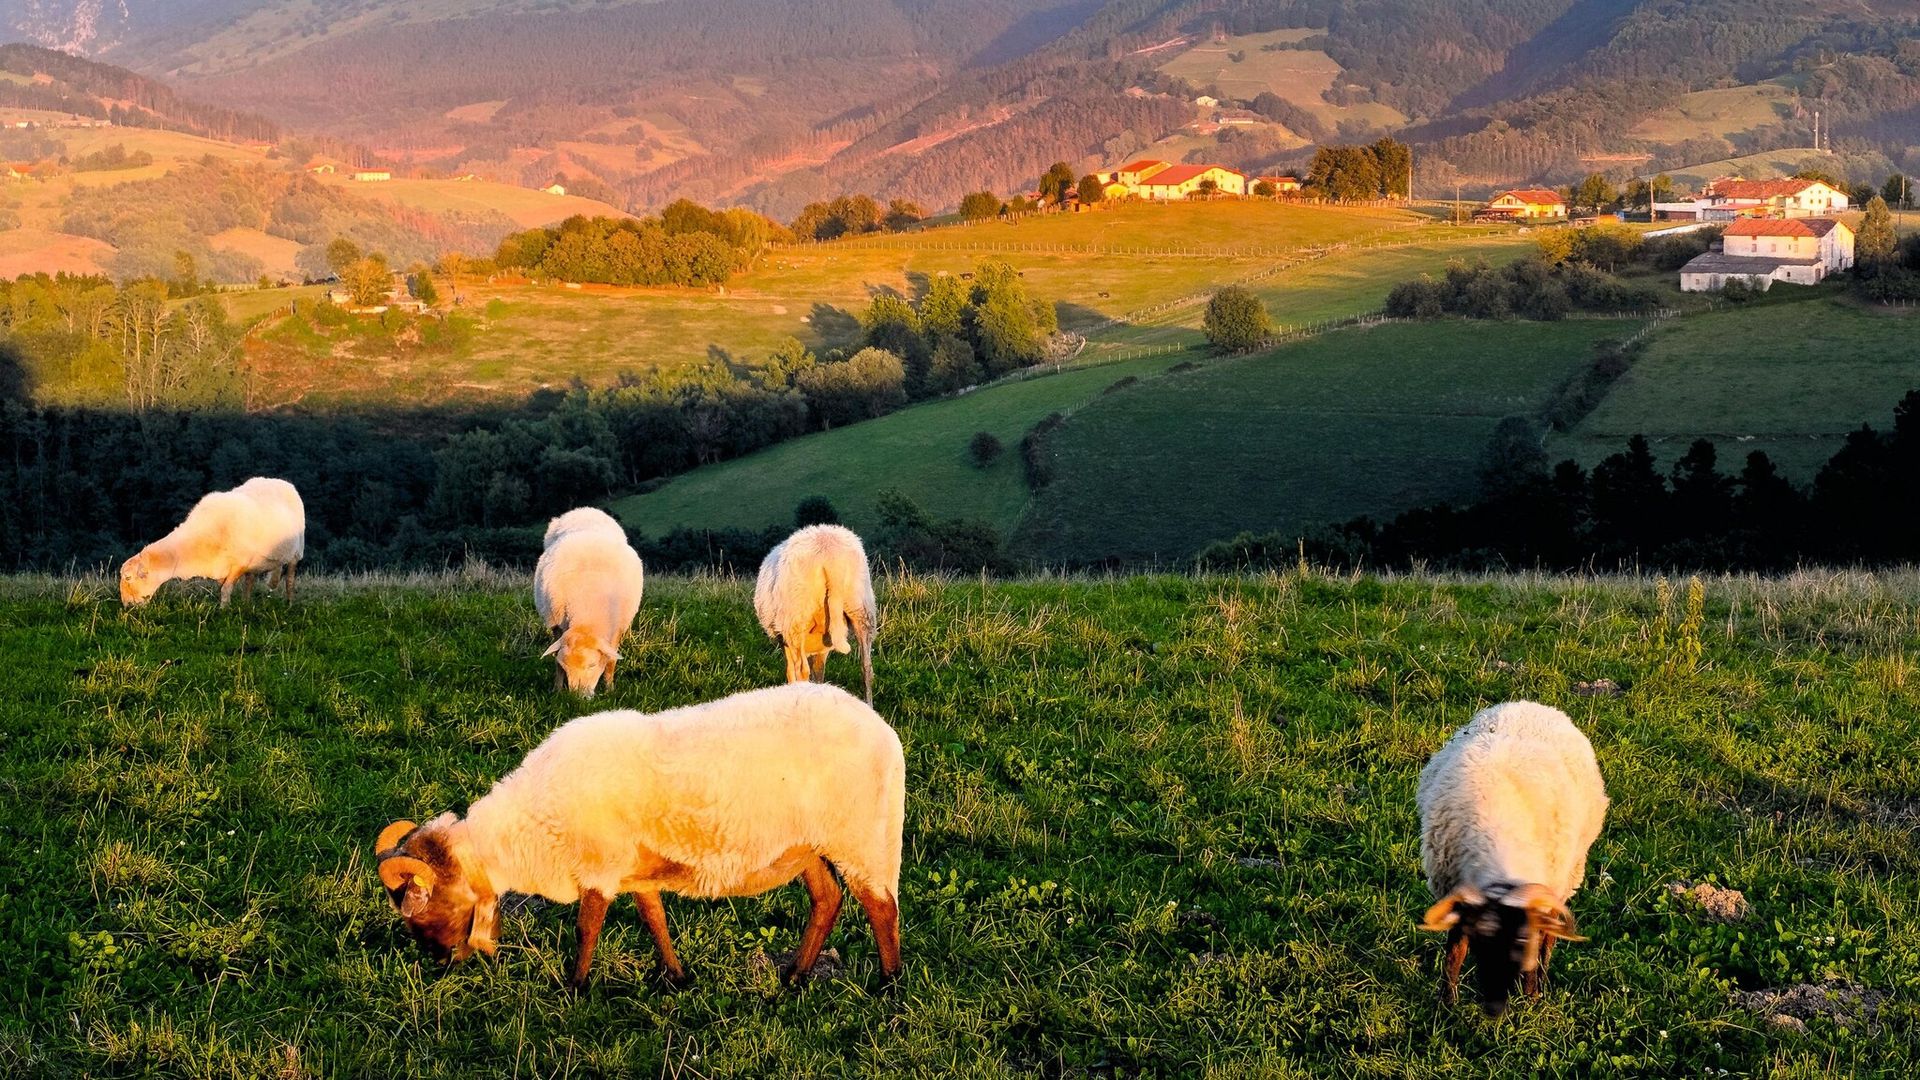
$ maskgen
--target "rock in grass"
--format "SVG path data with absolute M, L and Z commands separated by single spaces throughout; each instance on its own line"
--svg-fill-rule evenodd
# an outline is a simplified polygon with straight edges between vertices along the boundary
M 749 960 L 749 968 L 756 976 L 770 974 L 777 978 L 784 977 L 793 962 L 795 951 L 785 951 L 771 955 L 762 950 L 755 952 Z M 809 982 L 826 982 L 835 981 L 845 977 L 846 968 L 836 948 L 828 947 L 820 953 L 808 978 Z
M 1771 1030 L 1780 1033 L 1800 1033 L 1806 1031 L 1806 1020 L 1824 1016 L 1843 1028 L 1863 1023 L 1869 1032 L 1877 1031 L 1878 1011 L 1887 994 L 1849 979 L 1832 978 L 1820 983 L 1803 983 L 1788 987 L 1734 993 L 1734 1000 L 1737 1005 L 1763 1018 Z
M 1689 897 L 1698 905 L 1711 921 L 1726 923 L 1742 921 L 1751 914 L 1751 906 L 1739 890 L 1718 887 L 1709 883 L 1701 883 L 1690 886 L 1683 882 L 1669 883 L 1668 890 L 1676 896 Z

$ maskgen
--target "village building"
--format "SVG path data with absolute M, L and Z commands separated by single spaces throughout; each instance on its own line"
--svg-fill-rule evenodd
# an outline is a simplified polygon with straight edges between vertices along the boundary
M 1245 174 L 1217 165 L 1198 164 L 1194 165 L 1175 165 L 1155 172 L 1137 187 L 1142 198 L 1168 201 L 1185 199 L 1210 190 L 1222 194 L 1239 196 L 1248 193 Z M 1206 184 L 1212 180 L 1211 190 Z
M 1276 193 L 1281 195 L 1298 194 L 1303 186 L 1299 177 L 1288 175 L 1274 176 L 1270 175 L 1256 178 L 1249 184 L 1249 191 L 1255 191 L 1262 183 L 1272 185 Z
M 363 182 L 382 182 L 392 180 L 392 175 L 390 171 L 382 170 L 361 170 L 353 173 L 353 180 Z
M 563 196 L 567 193 L 565 187 L 557 182 L 542 189 L 547 194 L 558 196 Z
M 1564 198 L 1556 192 L 1548 189 L 1514 189 L 1500 193 L 1473 214 L 1476 220 L 1512 221 L 1523 220 L 1563 219 L 1567 217 L 1567 206 Z
M 1680 289 L 1690 292 L 1717 291 L 1736 279 L 1763 292 L 1775 282 L 1810 285 L 1851 267 L 1854 261 L 1854 234 L 1843 222 L 1830 218 L 1783 218 L 1779 219 L 1744 219 L 1731 223 L 1724 232 L 1720 250 L 1707 252 L 1686 263 L 1680 270 Z
M 1822 181 L 1797 179 L 1752 181 L 1737 178 L 1714 181 L 1707 186 L 1699 202 L 1707 208 L 1755 211 L 1770 216 L 1787 218 L 1819 216 L 1847 211 L 1850 201 L 1847 195 Z

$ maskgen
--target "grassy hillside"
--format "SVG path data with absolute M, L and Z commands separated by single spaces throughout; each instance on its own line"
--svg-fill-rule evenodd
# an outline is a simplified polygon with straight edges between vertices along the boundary
M 626 900 L 613 908 L 585 994 L 557 985 L 572 950 L 572 909 L 534 903 L 502 916 L 499 958 L 440 972 L 407 939 L 373 872 L 370 844 L 387 821 L 463 807 L 583 704 L 551 693 L 524 581 L 311 582 L 299 605 L 215 611 L 203 590 L 127 616 L 102 580 L 1 583 L 0 644 L 14 671 L 0 697 L 1 777 L 11 856 L 1 864 L 5 1012 L 0 1061 L 11 1075 L 767 1075 L 1542 1076 L 1896 1076 L 1914 1073 L 1920 962 L 1914 688 L 1920 587 L 1910 576 L 1712 582 L 1699 618 L 1649 583 L 1286 578 L 1147 578 L 993 584 L 905 579 L 885 583 L 877 706 L 901 731 L 908 764 L 901 985 L 881 993 L 866 923 L 850 904 L 833 936 L 846 976 L 783 991 L 756 957 L 792 948 L 807 908 L 799 888 L 728 902 L 669 897 L 668 918 L 694 986 L 672 994 L 650 979 L 655 951 Z M 1544 995 L 1496 1022 L 1434 1003 L 1439 937 L 1414 929 L 1426 904 L 1413 797 L 1422 762 L 1479 707 L 1524 696 L 1565 708 L 1593 740 L 1612 803 L 1573 909 L 1588 940 L 1558 950 Z M 770 683 L 780 672 L 739 581 L 653 581 L 621 686 L 595 706 L 659 709 Z M 1834 1010 L 1787 1034 L 1739 1004 L 1737 994 L 1803 986 Z M 1717 926 L 1668 885 L 1707 880 L 1744 892 L 1754 918 Z M 1624 693 L 1581 697 L 1575 683 L 1605 677 Z
M 1694 439 L 1705 436 L 1716 440 L 1724 470 L 1736 470 L 1750 451 L 1763 450 L 1791 476 L 1806 482 L 1862 421 L 1888 430 L 1894 405 L 1909 390 L 1920 386 L 1920 358 L 1912 348 L 1920 329 L 1920 313 L 1863 309 L 1831 292 L 1809 294 L 1785 293 L 1751 309 L 1730 308 L 1674 321 L 1654 335 L 1642 359 L 1621 379 L 1607 399 L 1569 435 L 1550 444 L 1551 453 L 1591 463 L 1619 450 L 1632 434 L 1646 434 L 1663 460 L 1677 459 Z
M 1668 170 L 1668 175 L 1683 189 L 1700 190 L 1708 181 L 1725 176 L 1740 176 L 1752 179 L 1765 179 L 1790 176 L 1801 170 L 1811 168 L 1830 169 L 1834 163 L 1829 155 L 1809 148 L 1781 149 L 1693 165 L 1681 170 Z
M 1250 100 L 1269 91 L 1316 115 L 1330 130 L 1349 119 L 1372 126 L 1391 127 L 1406 123 L 1407 118 L 1393 107 L 1375 102 L 1345 107 L 1332 105 L 1321 96 L 1343 75 L 1341 64 L 1319 49 L 1270 49 L 1266 46 L 1297 43 L 1315 33 L 1306 29 L 1285 29 L 1199 41 L 1159 66 L 1161 70 L 1203 89 L 1210 87 L 1233 99 Z
M 1676 143 L 1692 138 L 1725 137 L 1791 119 L 1797 98 L 1797 80 L 1789 76 L 1754 84 L 1706 90 L 1685 94 L 1671 106 L 1643 119 L 1629 131 L 1631 137 L 1657 143 Z
M 1184 560 L 1208 542 L 1245 530 L 1264 532 L 1338 522 L 1363 514 L 1386 516 L 1427 503 L 1475 495 L 1475 467 L 1495 424 L 1505 415 L 1538 413 L 1561 384 L 1592 355 L 1593 342 L 1629 334 L 1636 323 L 1578 321 L 1558 324 L 1441 322 L 1342 330 L 1259 354 L 1214 363 L 1130 387 L 1079 410 L 1047 445 L 1057 473 L 1022 522 L 1016 545 L 1023 552 L 1053 562 L 1104 558 Z

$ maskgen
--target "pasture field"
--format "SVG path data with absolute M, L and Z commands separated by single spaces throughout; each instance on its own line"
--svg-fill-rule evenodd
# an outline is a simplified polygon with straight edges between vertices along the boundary
M 1754 84 L 1697 91 L 1683 95 L 1671 105 L 1648 116 L 1629 131 L 1631 137 L 1657 143 L 1676 143 L 1692 138 L 1724 137 L 1791 118 L 1797 95 L 1796 78 L 1783 77 Z
M 998 383 L 970 393 L 921 404 L 876 419 L 783 442 L 756 453 L 678 475 L 651 492 L 618 499 L 610 507 L 630 531 L 655 537 L 679 526 L 759 528 L 791 520 L 796 502 L 809 495 L 825 495 L 853 528 L 872 527 L 878 493 L 893 487 L 907 494 L 937 518 L 960 517 L 989 524 L 1005 535 L 1016 526 L 1029 498 L 1019 454 L 1019 441 L 1034 424 L 1052 412 L 1074 409 L 1122 379 L 1151 377 L 1198 354 L 1172 351 L 1105 364 L 1069 367 L 1059 374 Z M 994 435 L 1006 449 L 985 469 L 974 465 L 968 453 L 969 440 L 980 430 Z
M 344 173 L 320 178 L 325 182 L 366 198 L 439 213 L 452 213 L 474 217 L 502 214 L 522 229 L 553 224 L 577 214 L 588 216 L 625 217 L 630 216 L 608 203 L 573 195 L 552 195 L 540 190 L 479 179 L 469 181 L 397 178 L 378 182 L 361 182 Z
M 552 692 L 524 580 L 481 572 L 445 579 L 308 581 L 301 601 L 216 610 L 202 588 L 126 614 L 103 579 L 0 582 L 0 642 L 13 673 L 0 694 L 0 811 L 11 853 L 0 865 L 1 1072 L 35 1077 L 1196 1076 L 1901 1077 L 1920 1071 L 1920 762 L 1916 762 L 1920 584 L 1913 574 L 1712 580 L 1692 610 L 1684 588 L 1629 579 L 1105 578 L 982 583 L 905 577 L 884 581 L 876 705 L 901 731 L 908 768 L 901 983 L 883 991 L 865 919 L 849 904 L 832 938 L 846 972 L 783 990 L 759 957 L 793 948 L 807 906 L 798 887 L 729 902 L 669 897 L 668 918 L 694 985 L 672 993 L 653 980 L 654 949 L 627 900 L 614 907 L 585 993 L 558 985 L 573 948 L 572 909 L 532 903 L 502 915 L 499 958 L 441 971 L 409 941 L 374 875 L 371 842 L 388 821 L 464 808 L 553 728 L 590 707 Z M 1558 950 L 1544 995 L 1496 1021 L 1435 1002 L 1439 939 L 1414 927 L 1430 899 L 1420 872 L 1414 792 L 1423 761 L 1479 707 L 1521 697 L 1563 707 L 1593 740 L 1612 802 L 1573 909 L 1588 940 Z M 744 580 L 664 580 L 652 586 L 619 687 L 592 707 L 669 708 L 776 681 L 781 663 L 753 621 Z M 1744 892 L 1753 917 L 1718 925 L 1669 885 L 1703 880 Z M 1798 1032 L 1766 1020 L 1742 998 L 1793 988 L 1813 1001 Z M 1614 681 L 1619 694 L 1581 696 L 1577 682 Z
M 1446 321 L 1346 329 L 1139 383 L 1080 408 L 1047 442 L 1055 476 L 1037 495 L 1014 540 L 1015 550 L 1052 564 L 1113 558 L 1183 562 L 1207 543 L 1245 530 L 1259 533 L 1343 522 L 1364 514 L 1379 517 L 1477 492 L 1476 465 L 1497 422 L 1506 415 L 1537 415 L 1604 338 L 1624 338 L 1641 324 L 1632 321 L 1580 320 L 1558 323 L 1482 324 Z
M 1406 123 L 1406 116 L 1390 106 L 1375 102 L 1345 107 L 1333 105 L 1322 96 L 1344 72 L 1340 64 L 1321 50 L 1269 49 L 1265 46 L 1297 43 L 1315 34 L 1310 29 L 1281 29 L 1199 42 L 1159 66 L 1162 72 L 1185 79 L 1197 88 L 1215 87 L 1229 97 L 1248 100 L 1269 91 L 1314 114 L 1331 129 L 1347 118 L 1388 128 Z
M 1920 387 L 1920 357 L 1913 345 L 1920 337 L 1920 312 L 1864 308 L 1849 301 L 1839 287 L 1788 293 L 1742 308 L 1728 307 L 1662 324 L 1635 365 L 1582 423 L 1547 447 L 1554 458 L 1572 457 L 1588 466 L 1623 448 L 1630 435 L 1645 434 L 1663 463 L 1678 459 L 1696 438 L 1714 439 L 1723 472 L 1737 472 L 1751 451 L 1765 451 L 1790 478 L 1806 483 L 1863 421 L 1889 431 L 1895 405 L 1906 392 Z

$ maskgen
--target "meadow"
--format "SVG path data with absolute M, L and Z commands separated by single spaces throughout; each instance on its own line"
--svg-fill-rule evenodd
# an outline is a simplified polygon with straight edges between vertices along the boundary
M 478 569 L 451 578 L 308 580 L 294 607 L 265 599 L 221 612 L 201 588 L 126 614 L 101 578 L 0 581 L 0 645 L 14 673 L 0 693 L 0 814 L 12 857 L 0 862 L 1 1072 L 24 1076 L 1243 1076 L 1896 1077 L 1920 1070 L 1919 709 L 1920 577 L 1804 574 L 1782 582 L 1716 578 L 1700 588 L 1636 579 L 1272 577 L 883 581 L 877 707 L 900 729 L 908 763 L 902 982 L 883 991 L 865 921 L 849 909 L 831 939 L 846 969 L 795 991 L 778 986 L 764 956 L 792 948 L 807 907 L 798 887 L 731 902 L 668 898 L 668 916 L 694 985 L 671 993 L 653 979 L 653 946 L 626 901 L 615 907 L 584 994 L 559 985 L 573 942 L 571 909 L 527 903 L 501 919 L 499 959 L 439 970 L 408 939 L 374 875 L 370 844 L 387 821 L 463 808 L 554 727 L 590 706 L 552 692 L 524 582 Z M 1613 804 L 1572 907 L 1588 940 L 1557 951 L 1545 994 L 1495 1021 L 1435 1002 L 1439 939 L 1414 927 L 1427 902 L 1412 795 L 1425 758 L 1479 707 L 1517 697 L 1563 707 L 1593 740 Z M 746 581 L 655 579 L 618 688 L 592 705 L 655 710 L 777 681 L 780 659 L 751 620 Z M 1719 924 L 1669 886 L 1704 881 L 1743 891 L 1753 916 Z M 1796 987 L 1811 1004 L 1790 1021 L 1768 1021 L 1741 997 Z
M 1684 94 L 1671 105 L 1648 116 L 1635 125 L 1629 133 L 1632 137 L 1658 143 L 1677 143 L 1692 138 L 1725 137 L 1767 125 L 1780 123 L 1792 117 L 1801 79 L 1789 76 L 1752 84 L 1704 90 Z
M 1116 559 L 1181 563 L 1209 542 L 1246 531 L 1302 530 L 1367 514 L 1379 518 L 1435 502 L 1471 498 L 1478 490 L 1476 466 L 1500 418 L 1541 413 L 1557 390 L 1592 356 L 1596 341 L 1626 338 L 1641 325 L 1636 321 L 1582 320 L 1558 323 L 1500 324 L 1495 348 L 1485 325 L 1461 321 L 1392 324 L 1339 330 L 1264 352 L 1215 362 L 1123 388 L 1074 412 L 1046 444 L 1055 477 L 1039 492 L 1013 540 L 1016 551 L 1049 564 Z
M 1651 337 L 1644 353 L 1601 404 L 1572 431 L 1548 444 L 1554 458 L 1571 457 L 1589 466 L 1622 448 L 1631 435 L 1644 434 L 1664 463 L 1677 459 L 1697 437 L 1715 441 L 1724 471 L 1737 471 L 1749 452 L 1764 451 L 1794 480 L 1807 483 L 1862 422 L 1889 431 L 1895 405 L 1907 391 L 1920 387 L 1920 359 L 1912 346 L 1920 332 L 1920 311 L 1863 308 L 1832 285 L 1819 291 L 1782 291 L 1749 308 L 1726 307 L 1670 322 Z
M 1236 99 L 1251 100 L 1263 92 L 1273 93 L 1310 112 L 1331 130 L 1348 119 L 1388 129 L 1406 122 L 1406 117 L 1393 107 L 1375 101 L 1346 107 L 1333 105 L 1322 96 L 1343 75 L 1342 65 L 1320 49 L 1266 48 L 1270 45 L 1292 45 L 1314 35 L 1310 29 L 1282 29 L 1251 34 L 1231 35 L 1195 44 L 1159 66 L 1161 71 L 1182 78 L 1204 91 L 1209 87 Z

